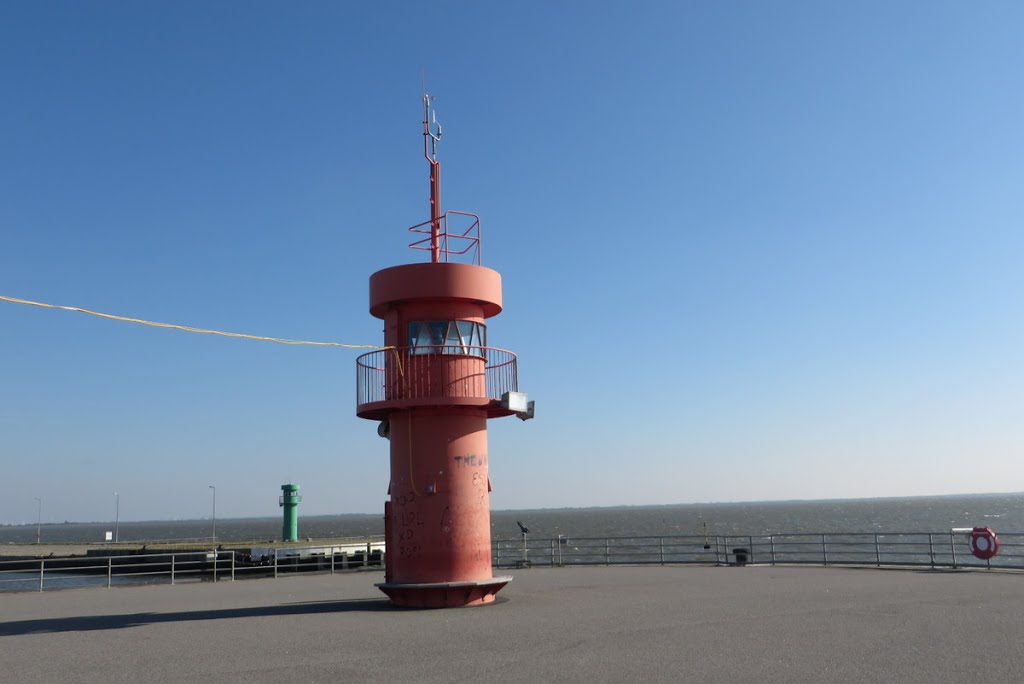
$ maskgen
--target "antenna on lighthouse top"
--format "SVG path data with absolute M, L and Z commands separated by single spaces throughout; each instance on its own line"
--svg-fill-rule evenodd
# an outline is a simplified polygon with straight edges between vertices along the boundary
M 437 148 L 442 136 L 442 128 L 436 117 L 436 111 L 432 108 L 432 103 L 435 98 L 424 92 L 423 97 L 425 112 L 425 135 L 430 138 L 429 146 L 428 159 L 433 162 L 437 162 Z
M 423 94 L 424 112 L 424 155 L 430 165 L 430 185 L 431 235 L 430 242 L 431 262 L 436 263 L 440 262 L 440 240 L 442 213 L 441 208 L 440 163 L 437 159 L 437 147 L 442 135 L 442 129 L 436 118 L 436 113 L 433 109 L 432 104 L 433 98 L 424 90 Z
M 442 129 L 433 106 L 435 98 L 427 93 L 424 84 L 422 97 L 424 113 L 423 120 L 424 155 L 430 166 L 430 219 L 407 229 L 412 233 L 425 236 L 417 239 L 409 245 L 412 249 L 430 251 L 432 263 L 448 262 L 453 258 L 462 258 L 467 262 L 479 265 L 481 260 L 480 227 L 480 217 L 473 213 L 452 210 L 442 211 L 441 200 L 441 171 L 438 159 L 438 148 L 442 135 Z

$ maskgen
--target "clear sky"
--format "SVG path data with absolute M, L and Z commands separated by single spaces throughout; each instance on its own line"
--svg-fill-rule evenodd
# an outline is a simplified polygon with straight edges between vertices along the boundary
M 406 248 L 406 227 L 427 219 L 427 167 L 422 157 L 420 75 L 423 70 L 443 126 L 444 205 L 483 215 L 484 263 L 503 273 L 506 310 L 489 324 L 490 344 L 519 353 L 520 387 L 537 401 L 537 420 L 490 422 L 492 507 L 518 508 L 1024 491 L 1024 10 L 1018 2 L 674 2 L 182 3 L 3 3 L 0 7 L 0 294 L 200 327 L 300 339 L 379 345 L 382 325 L 367 312 L 367 278 L 378 268 L 424 259 Z M 35 522 L 38 496 L 44 521 L 113 519 L 116 490 L 123 520 L 206 517 L 216 484 L 218 516 L 276 516 L 280 483 L 301 483 L 304 514 L 381 511 L 388 480 L 387 444 L 355 412 L 355 352 L 196 336 L 0 302 L 0 522 Z

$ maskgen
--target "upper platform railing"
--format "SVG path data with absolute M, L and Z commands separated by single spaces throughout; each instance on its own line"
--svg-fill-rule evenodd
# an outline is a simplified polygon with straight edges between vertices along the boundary
M 440 261 L 446 263 L 453 261 L 481 265 L 480 217 L 472 213 L 448 210 L 437 219 L 437 242 Z M 411 233 L 426 236 L 412 242 L 409 247 L 417 250 L 430 251 L 434 249 L 434 235 L 433 228 L 436 220 L 429 220 L 408 228 Z
M 371 405 L 389 402 L 463 403 L 476 403 L 500 400 L 504 393 L 518 391 L 517 356 L 508 350 L 487 347 L 447 344 L 446 345 L 407 347 L 384 349 L 366 353 L 357 358 L 357 411 L 361 414 Z

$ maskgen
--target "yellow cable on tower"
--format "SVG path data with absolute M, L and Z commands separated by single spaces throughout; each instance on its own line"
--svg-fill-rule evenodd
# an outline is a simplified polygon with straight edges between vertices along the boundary
M 353 349 L 388 349 L 392 347 L 374 345 L 354 345 L 335 342 L 294 340 L 271 337 L 219 331 L 165 323 L 156 322 L 93 311 L 77 307 L 51 304 L 4 296 L 0 295 L 0 301 L 52 309 L 56 309 L 77 312 L 112 320 L 134 323 L 153 327 L 178 330 L 187 332 L 278 343 L 277 344 L 334 347 Z

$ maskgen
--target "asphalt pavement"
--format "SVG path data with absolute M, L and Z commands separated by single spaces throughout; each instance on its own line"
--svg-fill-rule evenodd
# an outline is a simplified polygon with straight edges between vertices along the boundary
M 731 682 L 1001 682 L 1024 682 L 1024 573 L 751 566 L 743 567 L 684 567 L 536 568 L 519 570 L 494 605 L 462 609 L 413 610 L 393 608 L 372 585 L 383 578 L 377 571 L 244 581 L 0 595 L 0 681 L 24 684 L 150 682 Z

